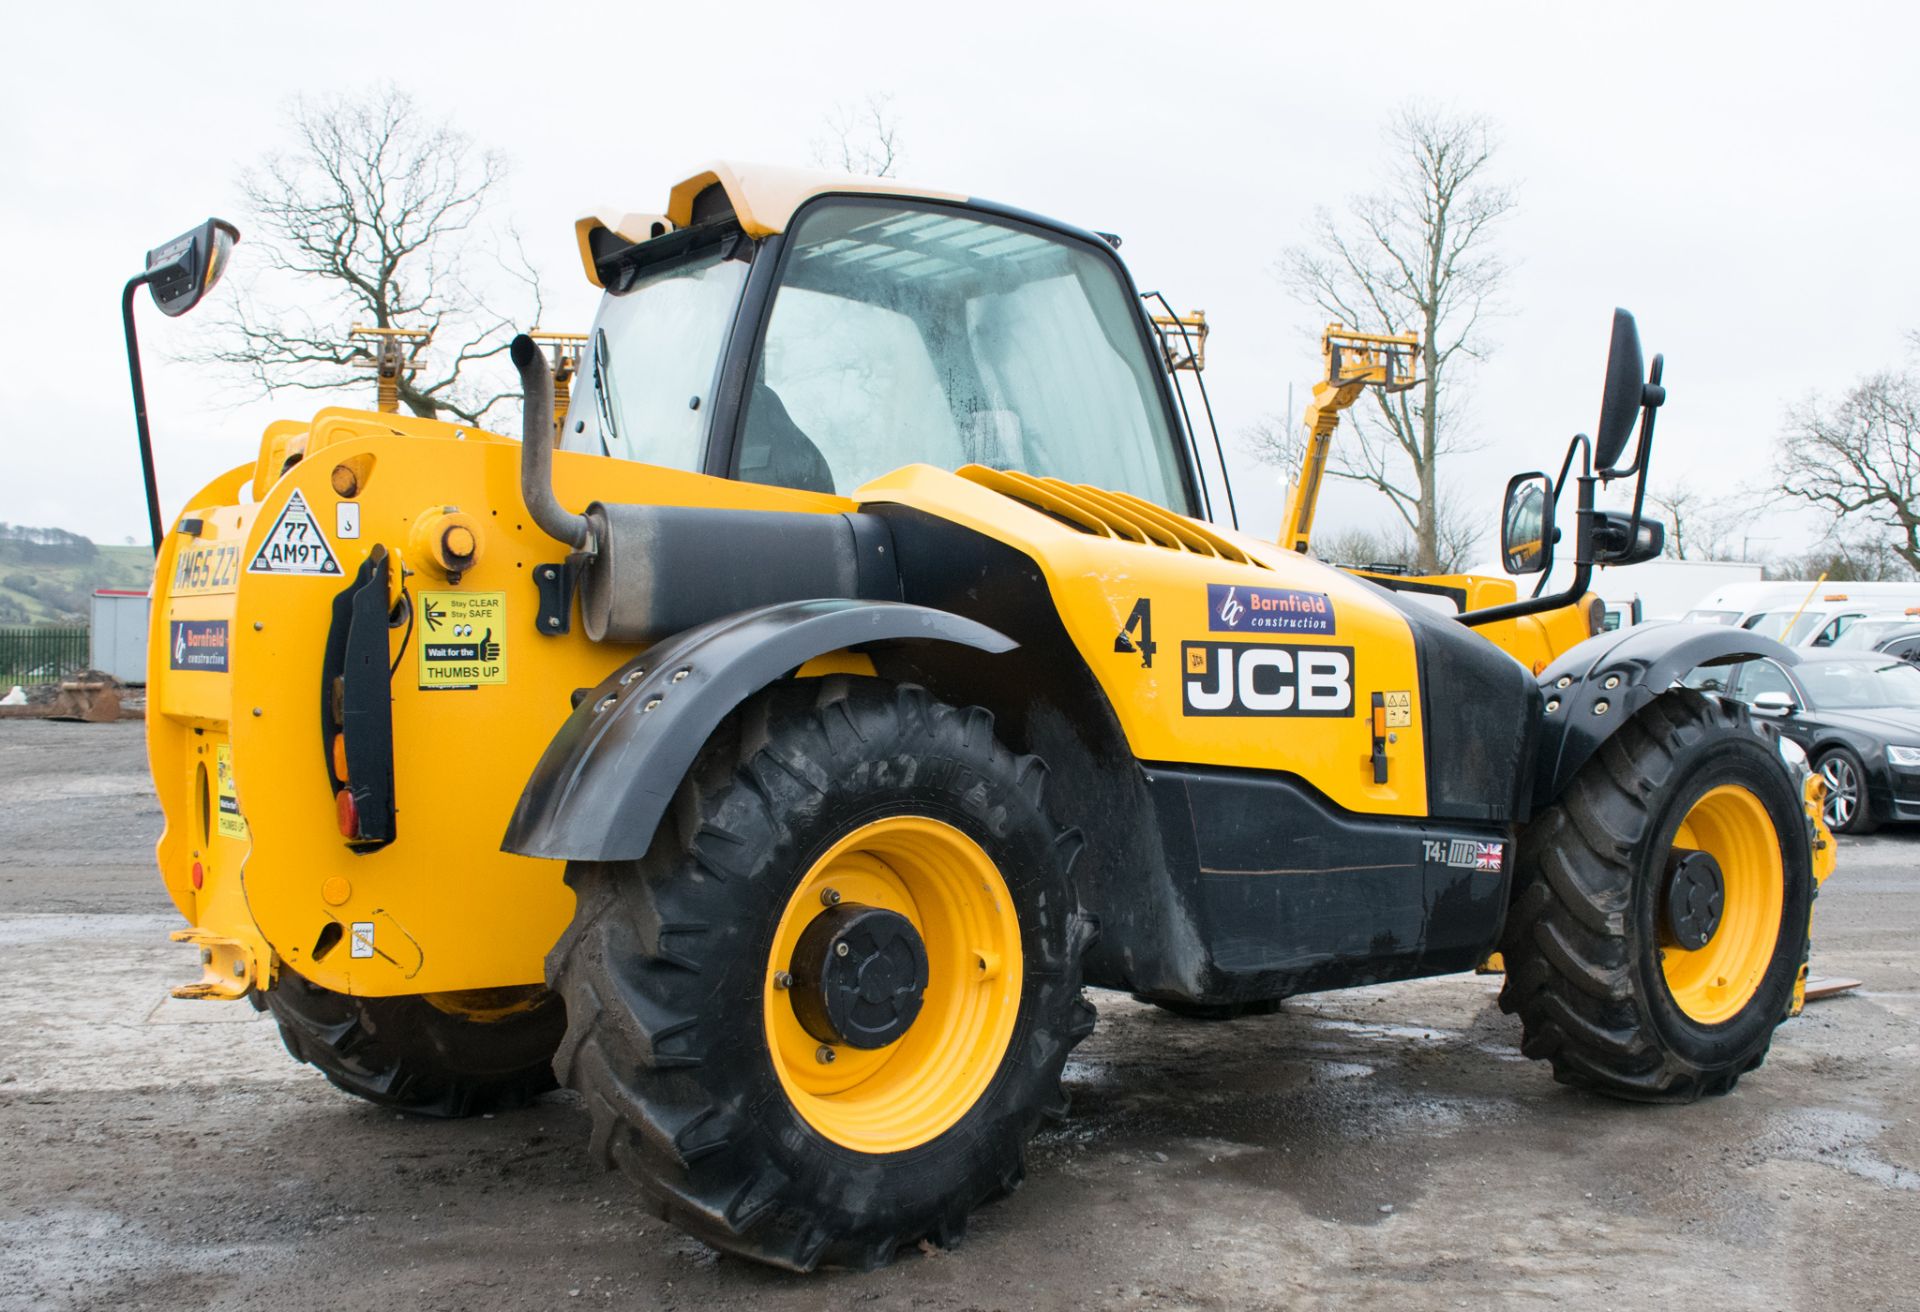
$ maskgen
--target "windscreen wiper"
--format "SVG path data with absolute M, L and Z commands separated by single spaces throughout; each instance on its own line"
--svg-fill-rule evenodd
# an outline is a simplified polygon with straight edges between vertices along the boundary
M 598 412 L 601 420 L 603 452 L 611 455 L 611 444 L 618 439 L 617 425 L 614 415 L 614 404 L 610 381 L 606 372 L 607 340 L 604 328 L 595 328 L 593 348 L 592 377 Z

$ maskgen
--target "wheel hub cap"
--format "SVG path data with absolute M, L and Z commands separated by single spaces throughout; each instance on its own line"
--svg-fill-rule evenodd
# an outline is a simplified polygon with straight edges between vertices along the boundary
M 929 958 L 919 933 L 905 916 L 883 908 L 843 903 L 817 915 L 800 936 L 789 967 L 793 982 L 791 992 L 794 1012 L 808 1033 L 821 1042 L 872 1050 L 884 1047 L 904 1036 L 920 1012 L 929 980 Z
M 1725 882 L 1719 864 L 1709 852 L 1676 850 L 1669 854 L 1665 909 L 1668 933 L 1678 946 L 1690 952 L 1705 947 L 1713 938 L 1720 925 L 1725 902 Z

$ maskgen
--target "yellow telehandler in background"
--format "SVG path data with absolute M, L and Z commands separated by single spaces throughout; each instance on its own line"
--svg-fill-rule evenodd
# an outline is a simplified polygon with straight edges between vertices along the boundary
M 1313 524 L 1333 438 L 1343 413 L 1371 388 L 1390 393 L 1408 390 L 1418 383 L 1413 367 L 1421 345 L 1417 334 L 1372 334 L 1354 331 L 1337 322 L 1328 325 L 1322 337 L 1323 376 L 1314 383 L 1302 421 L 1306 435 L 1300 466 L 1290 488 L 1279 539 L 1287 549 L 1304 554 L 1310 551 Z M 1584 592 L 1564 605 L 1481 626 L 1480 633 L 1536 674 L 1576 644 L 1600 632 L 1602 609 L 1595 595 Z M 1371 566 L 1369 562 L 1337 562 L 1387 588 L 1432 598 L 1457 613 L 1513 603 L 1519 594 L 1512 579 L 1468 574 L 1420 575 Z M 1647 521 L 1635 530 L 1641 539 L 1633 551 L 1617 551 L 1613 563 L 1624 564 L 1658 555 L 1665 534 L 1657 522 Z
M 1661 387 L 1644 375 L 1632 318 L 1617 312 L 1597 436 L 1574 438 L 1562 477 L 1516 479 L 1501 524 L 1510 568 L 1548 568 L 1559 494 L 1574 491 L 1573 587 L 1448 616 L 1275 543 L 1217 526 L 1152 323 L 1112 242 L 1079 228 L 956 193 L 868 179 L 719 163 L 673 186 L 663 213 L 589 216 L 576 229 L 584 275 L 604 292 L 557 441 L 548 351 L 523 336 L 511 348 L 525 396 L 521 439 L 402 414 L 333 408 L 268 427 L 255 454 L 192 496 L 162 537 L 136 355 L 131 356 L 157 553 L 147 729 L 165 825 L 157 863 L 203 969 L 180 993 L 270 1009 L 291 1052 L 350 1093 L 403 1111 L 448 1117 L 519 1105 L 562 1082 L 585 1100 L 595 1159 L 628 1173 L 659 1213 L 714 1246 L 788 1268 L 881 1265 L 914 1241 L 954 1242 L 974 1208 L 1021 1183 L 1029 1136 L 1067 1108 L 1061 1068 L 1096 1019 L 1086 986 L 1126 990 L 1177 1009 L 1253 1008 L 1292 994 L 1465 970 L 1499 948 L 1526 1049 L 1567 1082 L 1633 1100 L 1683 1101 L 1731 1090 L 1798 1006 L 1815 885 L 1832 861 L 1804 764 L 1738 706 L 1674 686 L 1695 665 L 1795 654 L 1739 629 L 1670 625 L 1589 637 L 1536 675 L 1482 634 L 1578 602 L 1596 563 L 1631 553 L 1642 529 L 1593 508 L 1598 482 L 1644 475 Z M 221 270 L 236 233 L 214 222 L 152 253 L 123 304 L 145 283 L 168 314 L 190 309 Z

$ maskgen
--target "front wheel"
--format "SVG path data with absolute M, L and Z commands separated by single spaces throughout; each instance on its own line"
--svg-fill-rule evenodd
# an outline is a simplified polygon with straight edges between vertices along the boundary
M 1044 766 L 999 744 L 988 712 L 945 707 L 917 688 L 837 676 L 782 685 L 746 703 L 708 741 L 643 860 L 569 867 L 577 916 L 548 959 L 549 981 L 566 998 L 569 1028 L 555 1066 L 592 1113 L 596 1156 L 634 1179 L 664 1217 L 714 1246 L 793 1270 L 828 1264 L 873 1268 L 922 1237 L 953 1243 L 973 1208 L 1022 1180 L 1024 1146 L 1044 1115 L 1065 1113 L 1060 1074 L 1068 1052 L 1094 1023 L 1079 980 L 1092 925 L 1078 910 L 1067 872 L 1080 838 L 1055 826 L 1043 806 Z
M 1832 832 L 1859 835 L 1871 833 L 1877 827 L 1871 815 L 1864 767 L 1858 756 L 1845 747 L 1837 747 L 1821 754 L 1814 767 L 1822 777 L 1826 791 L 1823 819 Z
M 1813 884 L 1806 812 L 1774 744 L 1759 733 L 1741 706 L 1677 690 L 1655 700 L 1603 745 L 1561 798 L 1534 818 L 1519 839 L 1516 897 L 1501 944 L 1507 970 L 1499 1005 L 1522 1020 L 1524 1053 L 1550 1061 L 1556 1080 L 1635 1100 L 1684 1101 L 1724 1092 L 1764 1058 L 1776 1026 L 1789 1015 L 1806 960 Z

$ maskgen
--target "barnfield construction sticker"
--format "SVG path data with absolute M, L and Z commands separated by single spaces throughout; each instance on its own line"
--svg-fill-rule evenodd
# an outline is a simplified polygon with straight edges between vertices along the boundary
M 222 744 L 216 748 L 217 831 L 221 836 L 244 840 L 248 835 L 247 824 L 240 810 L 234 781 L 231 746 Z
M 266 574 L 313 575 L 339 577 L 343 571 L 301 492 L 296 488 L 248 566 L 248 573 Z
M 502 592 L 422 592 L 418 605 L 418 687 L 424 690 L 468 689 L 506 682 L 506 594 Z

